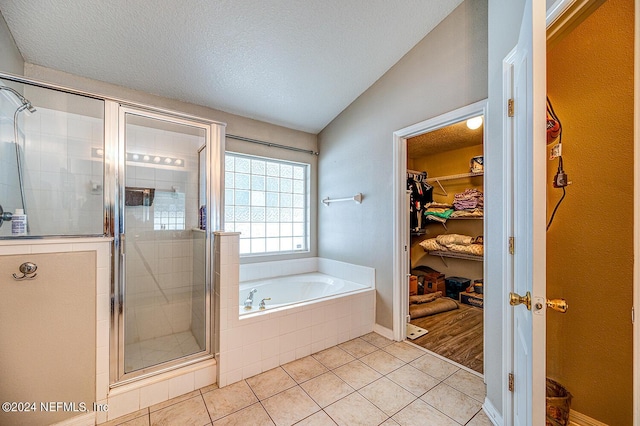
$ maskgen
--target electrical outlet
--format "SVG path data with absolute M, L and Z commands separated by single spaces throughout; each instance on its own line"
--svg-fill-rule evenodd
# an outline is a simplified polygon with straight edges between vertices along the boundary
M 560 157 L 562 154 L 562 145 L 559 143 L 557 144 L 551 148 L 550 156 L 549 160 L 553 160 L 556 158 Z
M 554 187 L 558 188 L 565 187 L 569 185 L 568 177 L 566 173 L 563 171 L 559 170 L 555 176 L 554 179 L 553 183 Z

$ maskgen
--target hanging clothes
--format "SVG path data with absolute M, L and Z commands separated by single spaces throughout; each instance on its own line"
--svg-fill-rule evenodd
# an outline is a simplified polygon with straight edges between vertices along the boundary
M 422 180 L 426 177 L 426 172 L 419 175 L 409 174 L 407 181 L 407 188 L 410 192 L 410 226 L 412 231 L 417 231 L 423 227 L 422 218 L 422 214 L 427 204 L 431 203 L 433 200 L 433 186 L 432 186 Z

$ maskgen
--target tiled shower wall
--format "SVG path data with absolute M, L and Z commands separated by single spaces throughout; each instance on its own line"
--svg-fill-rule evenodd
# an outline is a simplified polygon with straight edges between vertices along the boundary
M 191 300 L 192 301 L 191 318 L 191 330 L 198 344 L 201 348 L 205 347 L 206 339 L 206 298 L 207 294 L 203 285 L 195 285 L 195 283 L 204 283 L 206 271 L 206 235 L 205 231 L 194 231 L 193 248 L 193 280 Z
M 14 137 L 13 114 L 18 106 L 10 97 L 7 92 L 2 91 L 0 94 L 0 205 L 7 211 L 13 212 L 17 208 L 21 208 L 21 203 L 20 194 L 18 190 L 18 180 L 16 156 L 15 146 L 13 143 Z M 0 235 L 9 235 L 11 229 L 10 225 L 0 228 Z
M 196 274 L 193 239 L 199 237 L 198 222 L 198 156 L 196 147 L 199 141 L 197 137 L 139 126 L 127 125 L 127 152 L 160 157 L 167 156 L 184 160 L 183 167 L 128 162 L 126 177 L 126 187 L 155 188 L 155 198 L 151 206 L 126 206 L 126 241 L 127 263 L 126 276 L 127 282 L 126 343 L 133 343 L 190 330 L 192 326 L 192 297 L 199 294 L 195 287 L 204 286 L 204 273 Z M 184 201 L 184 208 L 166 210 L 162 208 L 162 197 L 171 199 L 179 205 Z M 203 333 L 203 325 L 198 325 L 197 330 L 194 334 Z
M 19 113 L 19 139 L 23 166 L 24 186 L 29 224 L 34 235 L 65 235 L 102 234 L 103 195 L 102 191 L 103 169 L 103 159 L 91 157 L 92 148 L 103 148 L 103 119 L 95 118 L 39 107 L 34 114 Z M 0 105 L 2 117 L 0 139 L 2 148 L 2 185 L 0 189 L 5 208 L 12 212 L 21 207 L 18 182 L 13 127 L 13 113 L 15 105 Z M 1 227 L 0 232 L 2 236 L 10 235 L 10 227 Z

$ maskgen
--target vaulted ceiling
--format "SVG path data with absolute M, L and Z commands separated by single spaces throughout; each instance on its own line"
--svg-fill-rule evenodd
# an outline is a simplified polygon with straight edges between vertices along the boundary
M 179 0 L 96 1 L 92 0 L 38 1 L 31 0 L 0 0 L 0 9 L 25 60 L 30 63 L 171 98 L 181 100 L 312 133 L 318 133 L 460 4 L 463 0 Z

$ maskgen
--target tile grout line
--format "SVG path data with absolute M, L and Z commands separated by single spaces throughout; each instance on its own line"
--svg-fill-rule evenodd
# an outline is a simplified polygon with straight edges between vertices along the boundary
M 315 376 L 299 382 L 282 366 L 274 367 L 281 369 L 292 382 L 293 386 L 282 390 L 261 400 L 249 383 L 247 379 L 243 380 L 272 422 L 276 423 L 262 402 L 269 398 L 273 397 L 293 388 L 299 387 L 305 395 L 319 407 L 319 410 L 312 413 L 306 417 L 297 421 L 297 423 L 317 414 L 321 411 L 334 422 L 336 422 L 325 409 L 356 393 L 379 410 L 386 418 L 382 423 L 386 422 L 418 400 L 458 424 L 456 420 L 424 400 L 422 398 L 434 390 L 438 386 L 443 385 L 456 391 L 468 398 L 474 402 L 482 404 L 482 402 L 472 395 L 470 389 L 474 389 L 475 383 L 470 387 L 464 385 L 465 378 L 456 386 L 445 382 L 462 371 L 473 376 L 474 379 L 482 380 L 482 378 L 460 367 L 455 363 L 439 357 L 434 357 L 456 368 L 455 370 L 441 379 L 434 377 L 411 364 L 427 354 L 434 356 L 428 350 L 411 344 L 406 346 L 418 348 L 424 354 L 407 362 L 393 354 L 389 349 L 394 343 L 381 346 L 376 345 L 360 337 L 350 340 L 360 343 L 365 343 L 374 348 L 372 352 L 357 355 L 355 350 L 352 352 L 340 346 L 350 341 L 333 346 L 340 350 L 342 355 L 346 355 L 353 359 L 332 368 L 331 369 L 327 363 L 334 365 L 329 357 L 323 362 L 314 356 L 324 351 L 321 351 L 307 355 L 325 369 L 325 371 Z M 396 410 L 393 414 L 389 415 L 380 407 L 360 392 L 363 389 L 384 378 L 411 395 L 412 401 Z M 336 378 L 353 390 L 346 395 L 322 408 L 301 385 L 308 382 L 329 372 Z M 407 366 L 413 368 L 432 378 L 437 383 L 419 395 L 417 395 L 402 384 L 397 382 L 389 377 L 389 375 Z M 355 362 L 356 360 L 381 376 L 371 382 L 357 389 L 336 374 L 336 370 Z M 381 372 L 362 360 L 362 359 L 380 350 L 385 354 L 400 361 L 401 365 L 385 373 Z M 203 389 L 211 387 L 209 386 L 197 389 L 202 402 L 205 406 L 211 425 L 214 421 L 204 398 L 204 394 L 220 388 L 217 387 L 204 392 Z M 215 421 L 220 420 L 237 413 L 249 407 L 254 404 L 249 405 L 226 415 Z M 146 416 L 149 424 L 151 424 L 151 407 L 146 407 L 146 413 L 142 416 Z M 482 412 L 481 406 L 470 418 L 465 424 L 466 425 Z M 177 401 L 155 411 L 164 410 L 174 405 L 185 401 Z M 413 355 L 405 356 L 401 354 L 407 359 Z M 400 343 L 411 343 L 409 342 L 397 342 Z
M 204 405 L 207 412 L 207 414 L 210 420 L 210 424 L 212 425 L 213 421 L 211 414 L 204 398 L 201 388 L 198 390 L 200 391 L 200 395 L 199 395 Z M 151 423 L 150 424 L 151 426 Z

